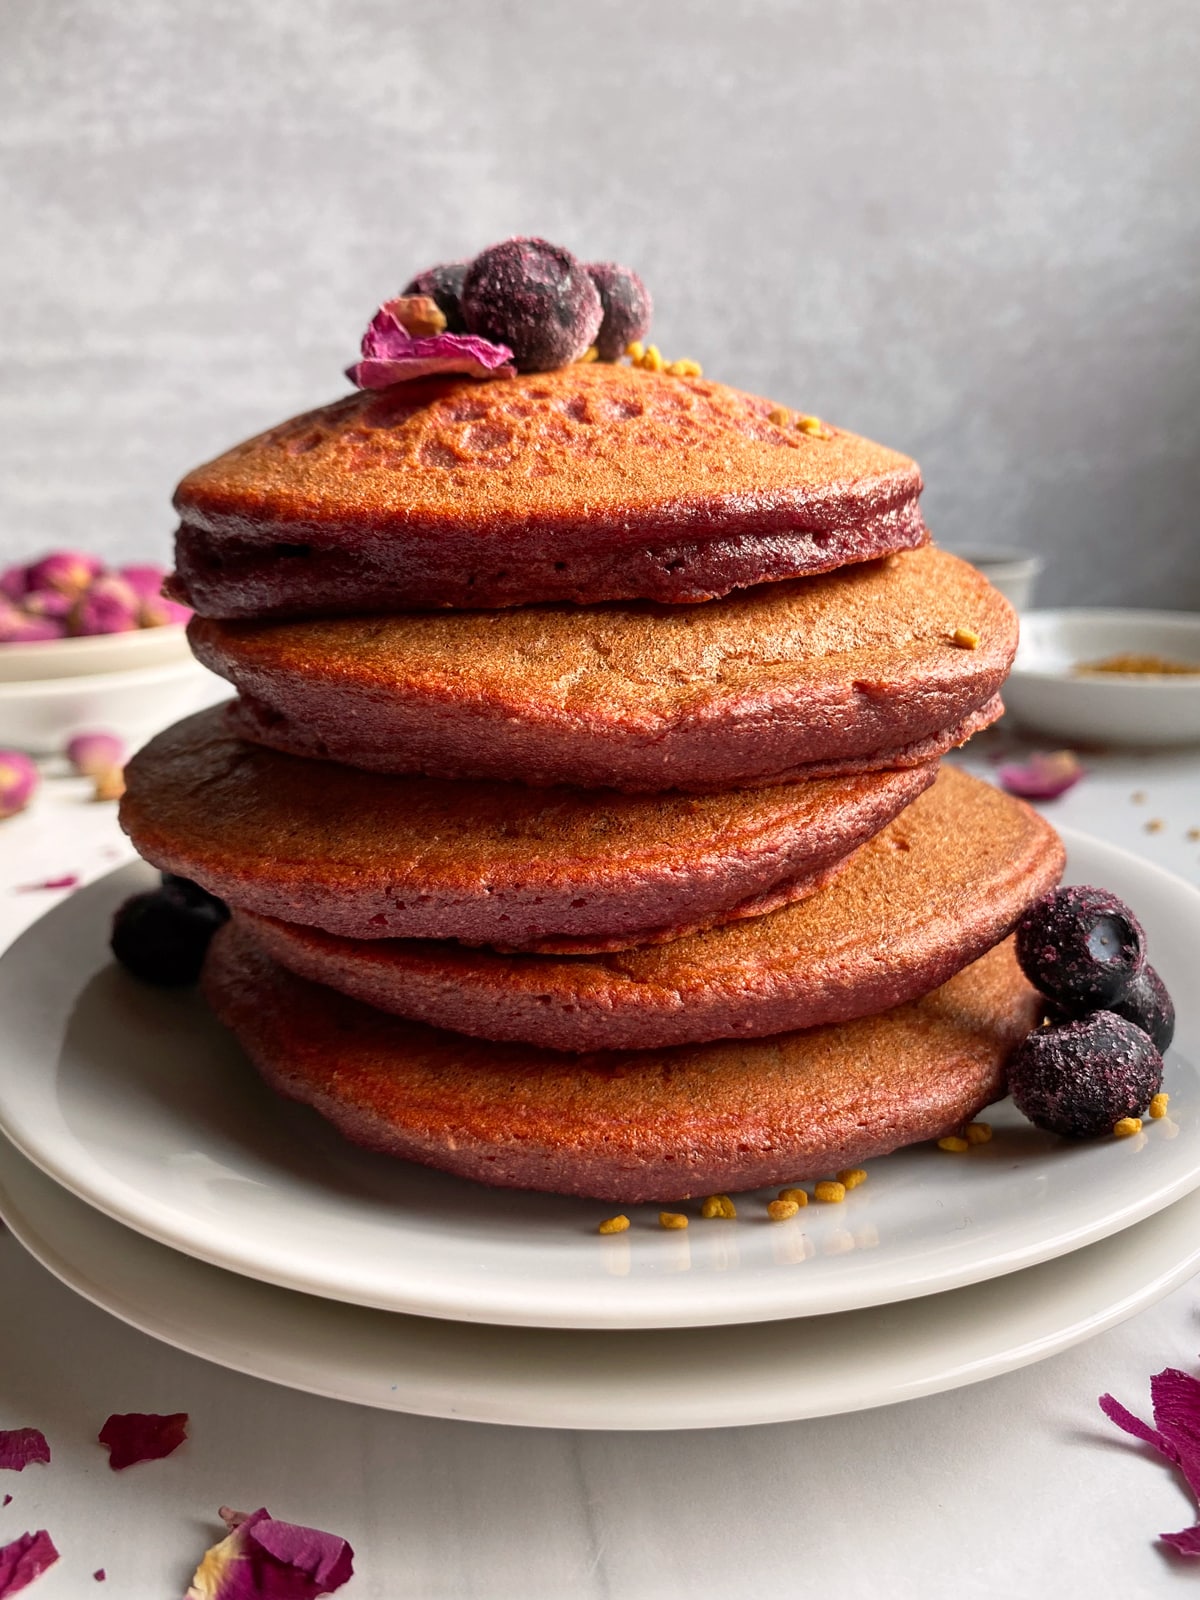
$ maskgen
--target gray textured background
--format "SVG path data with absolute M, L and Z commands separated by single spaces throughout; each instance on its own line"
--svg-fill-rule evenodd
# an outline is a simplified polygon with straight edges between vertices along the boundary
M 829 417 L 916 454 L 925 469 L 927 517 L 942 540 L 1033 543 L 1051 558 L 1043 599 L 1200 605 L 1200 313 L 1197 291 L 1200 20 L 1195 0 L 1068 4 L 1061 0 L 561 0 L 205 0 L 0 0 L 0 554 L 9 559 L 63 543 L 128 556 L 165 552 L 173 524 L 167 498 L 181 471 L 247 433 L 337 394 L 369 312 L 415 269 L 515 232 L 541 232 L 588 257 L 616 256 L 640 268 L 657 297 L 656 337 L 668 356 L 694 355 L 711 374 Z

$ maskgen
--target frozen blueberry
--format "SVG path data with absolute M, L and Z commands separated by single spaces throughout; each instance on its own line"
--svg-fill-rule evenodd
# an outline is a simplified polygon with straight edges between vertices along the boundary
M 114 916 L 110 945 L 116 959 L 135 976 L 156 986 L 171 987 L 193 984 L 199 976 L 208 945 L 221 921 L 207 909 L 190 907 L 175 893 L 166 888 L 135 895 L 121 905 Z
M 415 276 L 401 292 L 402 296 L 425 295 L 433 299 L 446 318 L 446 332 L 461 334 L 467 331 L 461 308 L 461 297 L 464 277 L 470 263 L 464 260 L 436 265 Z
M 1145 962 L 1145 933 L 1130 908 L 1106 890 L 1090 886 L 1072 886 L 1052 892 L 1030 907 L 1017 927 L 1017 957 L 1026 976 L 1046 996 L 1074 1013 L 1109 1005 L 1120 997 Z
M 469 332 L 512 348 L 518 370 L 526 372 L 555 370 L 580 358 L 595 340 L 603 316 L 600 295 L 587 270 L 568 251 L 537 238 L 514 238 L 486 249 L 468 267 L 462 290 L 462 311 Z
M 613 262 L 588 263 L 586 269 L 599 292 L 602 308 L 602 320 L 595 341 L 600 360 L 617 361 L 630 343 L 643 340 L 649 331 L 653 309 L 651 297 L 640 277 L 630 269 Z
M 163 872 L 161 876 L 163 892 L 191 911 L 202 913 L 214 919 L 218 926 L 229 919 L 229 910 L 225 902 L 193 881 L 179 875 Z
M 1128 1020 L 1148 1035 L 1160 1053 L 1164 1053 L 1172 1042 L 1175 1026 L 1175 1010 L 1170 996 L 1160 977 L 1152 966 L 1146 964 L 1132 980 L 1118 1001 L 1114 1002 L 1110 1008 L 1115 1014 Z
M 1085 1017 L 1056 1026 L 1047 1026 L 1031 1032 L 1018 1048 L 1009 1066 L 1009 1090 L 1019 1110 L 1038 1127 L 1071 1138 L 1094 1138 L 1110 1133 L 1120 1118 L 1142 1115 L 1161 1086 L 1163 1067 L 1161 1055 L 1145 1032 L 1124 1018 L 1102 1009 Z

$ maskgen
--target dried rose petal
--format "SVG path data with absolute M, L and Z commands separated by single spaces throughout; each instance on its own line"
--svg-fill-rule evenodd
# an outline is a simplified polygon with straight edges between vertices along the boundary
M 111 1470 L 121 1470 L 143 1461 L 162 1459 L 173 1453 L 187 1438 L 188 1413 L 164 1414 L 129 1413 L 109 1415 L 98 1436 L 99 1442 L 110 1450 L 109 1463 Z
M 415 338 L 404 328 L 386 302 L 376 313 L 362 341 L 362 360 L 348 369 L 346 375 L 358 388 L 377 389 L 431 375 L 460 374 L 481 379 L 514 375 L 513 354 L 508 347 L 473 335 L 444 333 Z
M 0 820 L 12 816 L 25 808 L 33 797 L 40 783 L 40 776 L 37 768 L 31 758 L 22 752 L 13 750 L 0 750 Z
M 28 892 L 62 890 L 76 887 L 80 880 L 77 874 L 65 874 L 60 876 L 30 883 L 16 886 L 15 892 L 20 893 Z
M 230 1533 L 207 1551 L 196 1572 L 184 1600 L 315 1600 L 340 1588 L 353 1575 L 353 1551 L 345 1539 L 314 1529 L 278 1521 L 263 1508 L 249 1514 L 222 1507 L 220 1513 Z
M 49 1463 L 51 1456 L 47 1440 L 41 1431 L 33 1428 L 21 1428 L 10 1430 L 0 1430 L 0 1468 L 19 1472 L 31 1463 Z
M 1109 1394 L 1100 1397 L 1099 1404 L 1106 1416 L 1126 1432 L 1150 1446 L 1179 1469 L 1196 1497 L 1200 1501 L 1200 1381 L 1178 1369 L 1169 1368 L 1151 1378 L 1151 1400 L 1155 1426 L 1147 1424 L 1130 1412 Z M 1200 1527 L 1199 1523 L 1179 1533 L 1159 1536 L 1181 1554 L 1200 1557 Z
M 45 1529 L 32 1534 L 27 1533 L 0 1549 L 0 1600 L 6 1600 L 24 1589 L 58 1560 L 59 1554 Z
M 85 776 L 97 777 L 102 773 L 124 765 L 127 753 L 124 741 L 112 733 L 97 731 L 77 734 L 67 742 L 65 754 L 74 771 Z
M 93 1579 L 98 1582 L 102 1582 L 106 1581 L 106 1570 L 103 1568 L 98 1568 L 93 1573 Z
M 0 1505 L 5 1507 L 11 1503 L 13 1498 L 11 1494 L 6 1493 L 0 1501 Z
M 1028 799 L 1053 799 L 1074 786 L 1084 774 L 1084 769 L 1073 752 L 1065 749 L 1050 753 L 1034 752 L 1025 763 L 1000 766 L 998 774 L 1001 786 L 1009 793 Z
M 74 603 L 74 596 L 53 588 L 27 592 L 20 603 L 20 609 L 27 617 L 46 619 L 64 623 Z

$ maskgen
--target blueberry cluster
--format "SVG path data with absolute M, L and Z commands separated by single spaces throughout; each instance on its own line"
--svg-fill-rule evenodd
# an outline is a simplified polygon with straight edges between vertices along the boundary
M 1083 886 L 1058 889 L 1031 907 L 1017 928 L 1016 949 L 1023 972 L 1048 1000 L 1046 1023 L 1023 1040 L 1009 1067 L 1009 1089 L 1020 1111 L 1039 1127 L 1072 1138 L 1090 1138 L 1110 1133 L 1122 1119 L 1142 1115 L 1162 1086 L 1163 1055 L 1174 1033 L 1174 1008 L 1163 982 L 1145 959 L 1145 934 L 1130 908 L 1103 888 Z
M 641 340 L 649 330 L 652 311 L 651 297 L 636 272 L 612 262 L 581 264 L 569 251 L 539 238 L 514 238 L 490 247 L 471 260 L 440 264 L 418 274 L 404 287 L 403 295 L 429 295 L 443 313 L 449 333 L 468 333 L 511 348 L 519 372 L 551 371 L 580 359 L 594 346 L 599 360 L 616 361 L 630 343 Z
M 163 988 L 190 985 L 198 979 L 210 940 L 230 914 L 224 903 L 191 880 L 163 872 L 161 888 L 134 895 L 119 907 L 113 919 L 110 947 L 119 963 L 141 980 Z

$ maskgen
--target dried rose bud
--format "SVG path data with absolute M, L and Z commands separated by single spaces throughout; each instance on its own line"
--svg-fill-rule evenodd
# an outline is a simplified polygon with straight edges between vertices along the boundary
M 166 575 L 166 569 L 161 565 L 147 563 L 119 567 L 117 575 L 129 585 L 140 599 L 145 600 L 156 598 L 161 592 Z
M 63 637 L 67 630 L 65 622 L 51 618 L 29 616 L 6 603 L 0 609 L 0 643 L 17 644 L 41 642 Z
M 123 768 L 118 765 L 103 770 L 95 775 L 92 799 L 97 802 L 119 801 L 123 796 L 126 788 Z
M 430 295 L 417 294 L 399 297 L 386 303 L 398 323 L 413 337 L 431 336 L 444 332 L 447 326 L 446 316 Z
M 27 616 L 49 619 L 65 623 L 74 603 L 74 597 L 57 589 L 48 588 L 37 590 L 31 590 L 21 599 L 20 608 Z
M 26 592 L 28 586 L 27 581 L 27 568 L 23 566 L 12 566 L 0 573 L 0 595 L 14 602 L 20 601 Z
M 123 741 L 111 733 L 101 731 L 80 733 L 71 738 L 66 746 L 65 754 L 75 772 L 95 778 L 109 769 L 123 766 L 126 758 L 126 748 Z
M 0 750 L 0 819 L 15 815 L 27 806 L 35 794 L 40 782 L 40 775 L 33 761 L 23 752 L 12 750 Z
M 91 636 L 132 631 L 138 627 L 138 598 L 128 583 L 116 575 L 98 577 L 76 602 L 69 619 L 69 630 L 73 635 Z
M 30 591 L 51 588 L 73 596 L 79 594 L 104 572 L 103 564 L 96 558 L 81 552 L 60 551 L 51 553 L 27 569 L 27 586 Z
M 163 596 L 155 596 L 141 602 L 138 609 L 138 625 L 143 628 L 151 628 L 171 624 L 186 624 L 193 615 L 191 608 Z

